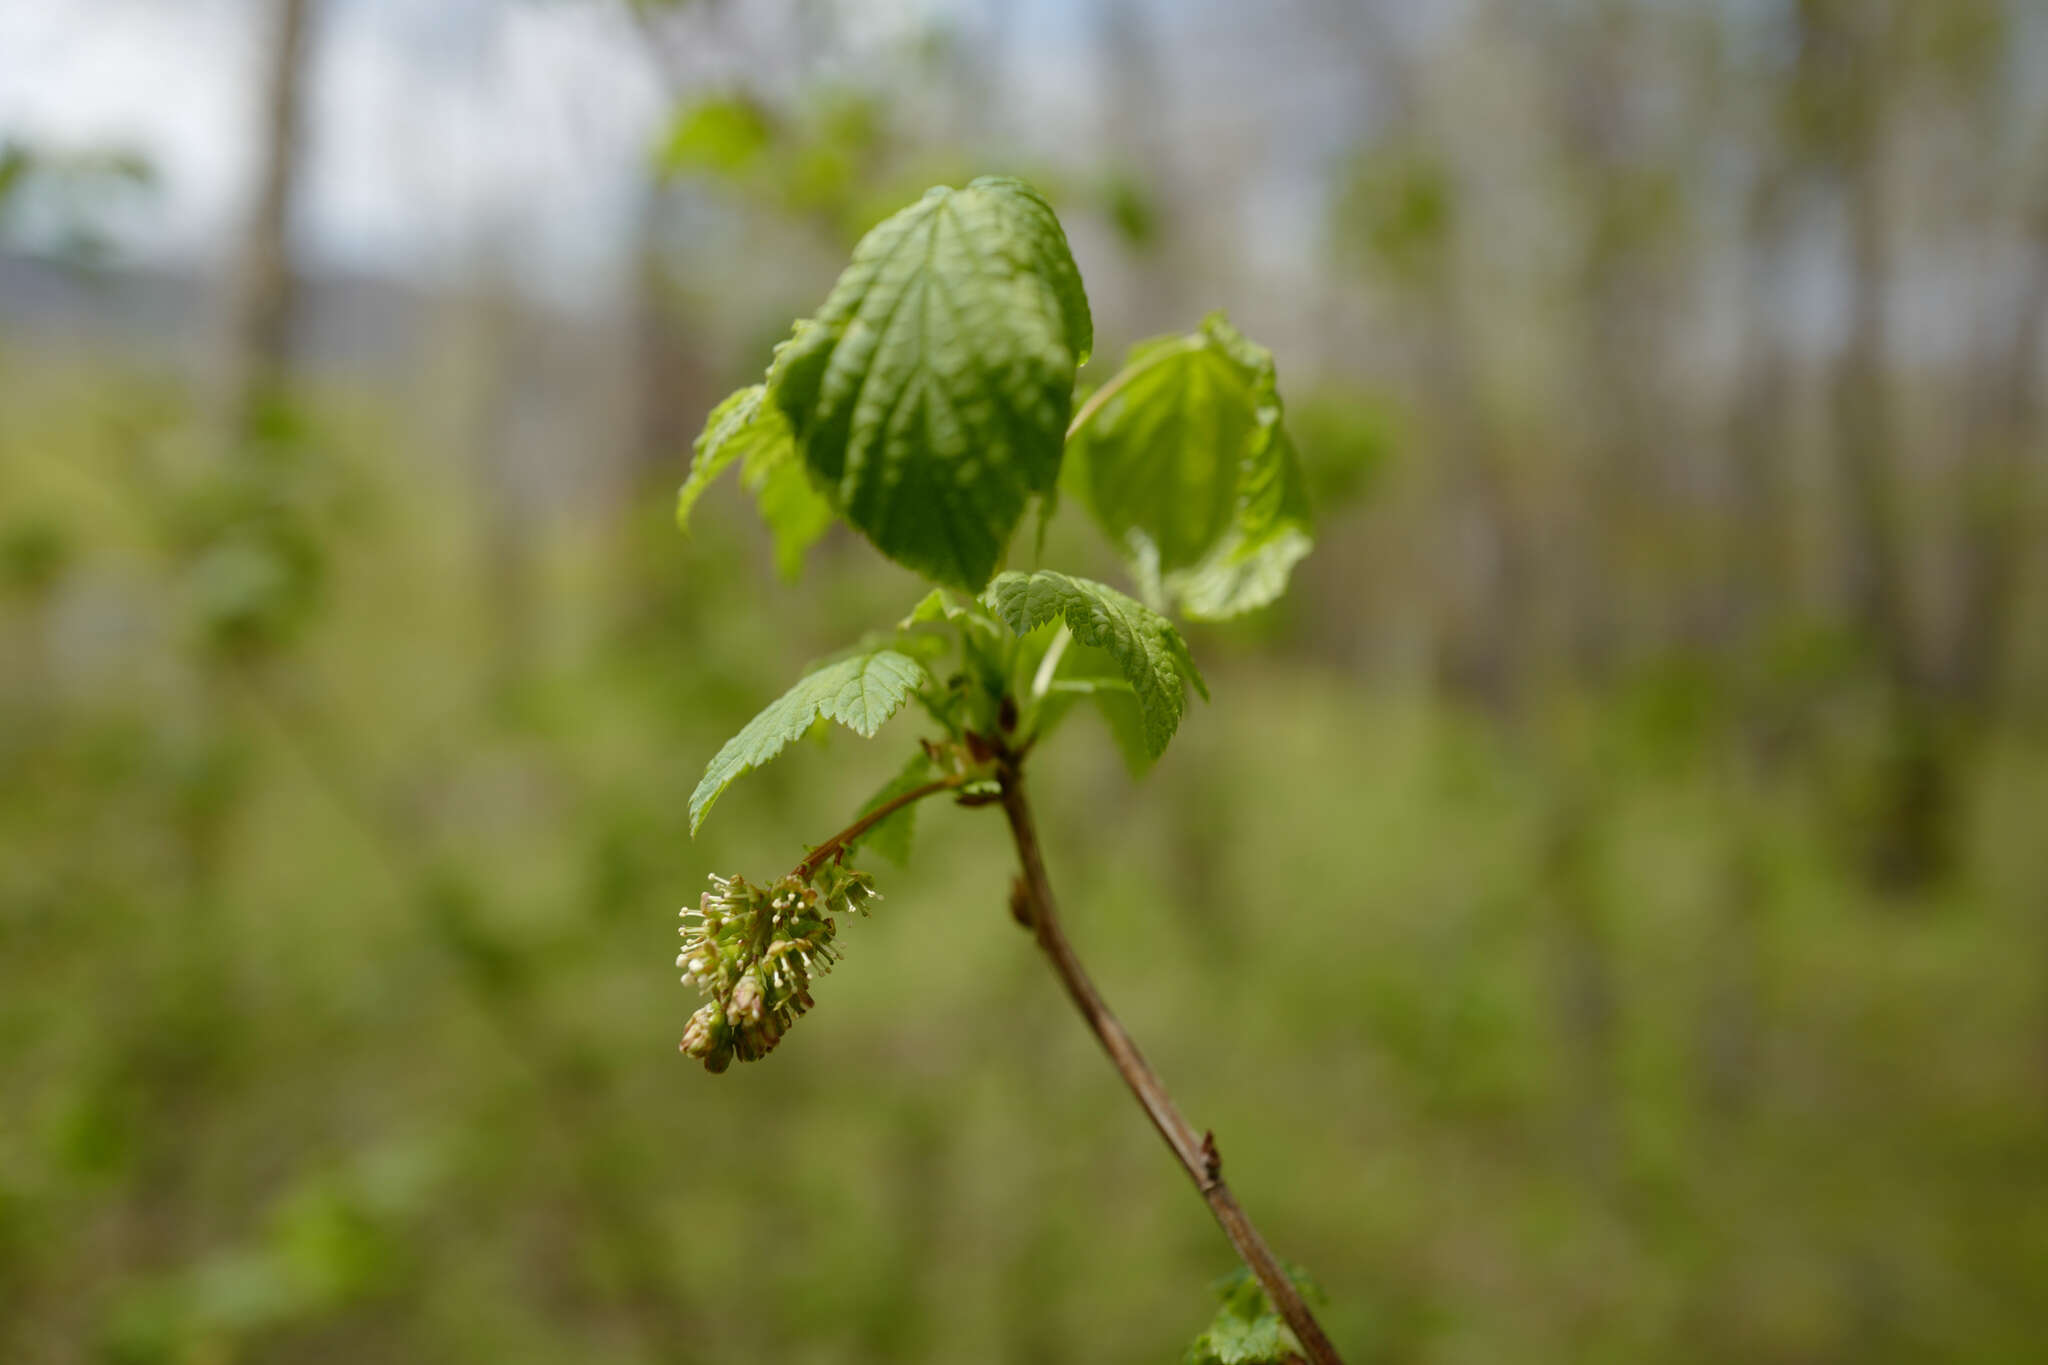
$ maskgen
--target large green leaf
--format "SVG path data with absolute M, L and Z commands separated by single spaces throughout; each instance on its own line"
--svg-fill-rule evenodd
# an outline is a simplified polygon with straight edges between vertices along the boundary
M 1124 368 L 1089 401 L 1069 446 L 1070 480 L 1105 533 L 1124 551 L 1148 593 L 1177 603 L 1188 616 L 1216 620 L 1264 605 L 1284 593 L 1290 571 L 1312 546 L 1304 485 L 1296 452 L 1285 431 L 1272 357 L 1216 313 L 1193 334 L 1149 340 L 1133 349 Z
M 889 648 L 852 655 L 814 670 L 752 720 L 716 754 L 690 798 L 691 831 L 695 833 L 718 798 L 734 780 L 775 757 L 821 717 L 837 722 L 869 738 L 929 679 L 923 668 L 912 658 Z
M 704 491 L 733 463 L 740 463 L 742 484 L 755 496 L 757 509 L 774 537 L 778 567 L 785 577 L 795 578 L 805 552 L 830 526 L 835 517 L 828 503 L 812 488 L 797 455 L 787 420 L 774 404 L 766 401 L 766 384 L 755 384 L 733 393 L 713 410 L 695 444 L 693 463 L 677 499 L 677 524 L 687 531 L 689 519 Z
M 769 372 L 769 395 L 787 418 L 811 477 L 846 518 L 888 556 L 941 583 L 978 593 L 995 570 L 1031 495 L 1050 492 L 1058 477 L 1076 370 L 1092 346 L 1092 326 L 1080 279 L 1055 214 L 1037 193 L 1016 180 L 982 177 L 960 190 L 936 188 L 868 233 L 816 317 L 800 324 Z
M 1161 754 L 1175 731 L 1185 708 L 1184 688 L 1191 685 L 1206 701 L 1208 692 L 1182 637 L 1170 622 L 1146 606 L 1102 584 L 1049 571 L 1030 574 L 1004 573 L 991 582 L 986 597 L 991 609 L 1020 636 L 1054 619 L 1063 620 L 1079 643 L 1107 651 L 1129 683 L 1141 717 L 1146 751 L 1151 758 Z

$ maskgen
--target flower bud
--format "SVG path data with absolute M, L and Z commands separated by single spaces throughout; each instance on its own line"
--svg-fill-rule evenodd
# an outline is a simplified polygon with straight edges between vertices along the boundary
M 733 992 L 727 1016 L 735 1026 L 756 1025 L 762 1020 L 764 1013 L 763 993 L 757 976 L 751 973 L 743 977 Z
M 877 898 L 867 875 L 835 861 L 818 870 L 811 882 L 788 875 L 770 886 L 756 887 L 738 876 L 713 876 L 696 909 L 680 912 L 682 945 L 676 960 L 684 983 L 702 991 L 707 1001 L 692 1015 L 680 1048 L 714 1072 L 723 1071 L 733 1058 L 754 1061 L 771 1051 L 794 1021 L 813 1007 L 812 978 L 825 972 L 839 959 L 834 912 L 864 914 L 868 903 Z
M 697 1058 L 713 1073 L 723 1072 L 729 1064 L 732 1055 L 731 1034 L 721 1011 L 716 1004 L 707 1004 L 691 1015 L 678 1048 L 684 1054 Z

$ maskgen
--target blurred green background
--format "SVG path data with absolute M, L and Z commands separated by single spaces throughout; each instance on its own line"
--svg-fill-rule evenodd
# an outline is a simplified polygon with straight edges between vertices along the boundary
M 674 980 L 675 913 L 715 870 L 769 876 L 840 825 L 899 764 L 913 725 L 794 752 L 733 789 L 693 845 L 686 796 L 717 745 L 814 658 L 903 613 L 921 587 L 839 530 L 788 580 L 738 489 L 715 490 L 685 540 L 671 504 L 701 417 L 825 291 L 857 234 L 930 184 L 1006 170 L 1042 183 L 1066 220 L 1098 318 L 1098 383 L 1129 341 L 1223 309 L 1274 352 L 1318 502 L 1320 544 L 1278 609 L 1190 636 L 1214 688 L 1155 772 L 1134 782 L 1092 718 L 1068 726 L 1033 766 L 1052 873 L 1080 950 L 1273 1243 L 1329 1290 L 1328 1329 L 1351 1362 L 2030 1362 L 2048 1341 L 2048 675 L 2041 550 L 2048 269 L 2048 12 L 2032 0 L 1616 0 L 1045 4 L 552 0 L 83 0 L 0 6 L 0 1361 L 1171 1361 L 1206 1320 L 1231 1253 L 1004 908 L 1013 855 L 989 812 L 927 806 L 910 868 L 876 868 L 885 900 L 776 1056 L 712 1079 L 673 1050 L 695 996 Z M 1114 559 L 1069 512 L 1044 560 L 1118 582 Z

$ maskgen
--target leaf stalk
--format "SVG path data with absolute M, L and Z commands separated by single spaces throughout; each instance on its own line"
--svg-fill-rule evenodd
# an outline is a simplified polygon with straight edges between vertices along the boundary
M 899 795 L 864 815 L 816 847 L 795 868 L 793 873 L 799 880 L 808 881 L 829 861 L 844 852 L 846 847 L 878 823 L 911 804 L 942 792 L 956 789 L 964 785 L 968 779 L 962 774 L 952 774 L 932 781 Z

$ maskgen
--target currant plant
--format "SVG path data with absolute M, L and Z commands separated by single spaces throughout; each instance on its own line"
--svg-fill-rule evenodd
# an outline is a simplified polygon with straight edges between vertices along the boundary
M 930 724 L 906 766 L 851 823 L 765 886 L 721 875 L 683 917 L 682 981 L 703 993 L 680 1046 L 714 1072 L 765 1056 L 812 1003 L 812 982 L 839 957 L 839 922 L 877 899 L 871 880 L 849 861 L 861 845 L 907 854 L 915 803 L 936 796 L 1003 810 L 1020 858 L 1010 904 L 1231 1240 L 1253 1278 L 1226 1288 L 1224 1311 L 1188 1352 L 1190 1362 L 1337 1361 L 1292 1274 L 1281 1267 L 1224 1182 L 1214 1136 L 1193 1130 L 1094 987 L 1063 931 L 1023 781 L 1029 755 L 1079 704 L 1097 706 L 1134 763 L 1158 758 L 1180 725 L 1190 691 L 1206 699 L 1206 685 L 1169 611 L 1197 621 L 1227 618 L 1273 602 L 1313 543 L 1301 471 L 1285 429 L 1272 356 L 1214 314 L 1192 332 L 1138 344 L 1122 368 L 1075 409 L 1076 374 L 1093 347 L 1090 307 L 1059 221 L 1040 194 L 1013 178 L 981 178 L 960 189 L 937 187 L 869 232 L 815 317 L 798 321 L 759 382 L 730 396 L 710 414 L 678 501 L 683 526 L 706 486 L 734 465 L 767 523 L 786 573 L 836 519 L 935 586 L 902 620 L 815 668 L 719 749 L 689 801 L 693 835 L 730 784 L 827 720 L 868 738 L 913 702 Z M 1063 497 L 1081 505 L 1123 556 L 1136 594 L 1053 570 L 1001 571 L 1010 544 L 1034 504 L 1043 525 Z

